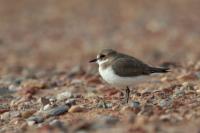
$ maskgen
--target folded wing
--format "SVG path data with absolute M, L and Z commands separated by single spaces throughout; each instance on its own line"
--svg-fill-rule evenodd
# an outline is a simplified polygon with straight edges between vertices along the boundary
M 120 76 L 123 77 L 131 77 L 143 75 L 148 75 L 152 73 L 163 73 L 168 72 L 168 68 L 157 68 L 151 67 L 144 63 L 134 58 L 120 58 L 116 59 L 113 63 L 112 67 L 115 73 Z

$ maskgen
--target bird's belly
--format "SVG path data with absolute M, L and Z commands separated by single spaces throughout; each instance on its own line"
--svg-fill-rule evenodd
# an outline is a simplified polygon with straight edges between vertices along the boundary
M 139 83 L 143 81 L 147 78 L 147 76 L 143 76 L 131 77 L 121 77 L 115 74 L 112 69 L 111 67 L 104 69 L 103 70 L 100 66 L 99 68 L 99 72 L 102 78 L 107 82 L 112 85 L 117 86 L 123 87 L 128 86 L 129 86 Z

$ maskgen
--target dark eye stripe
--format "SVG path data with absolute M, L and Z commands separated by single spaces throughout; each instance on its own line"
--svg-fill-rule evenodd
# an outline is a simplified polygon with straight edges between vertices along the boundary
M 100 58 L 104 58 L 106 56 L 104 55 L 100 55 Z

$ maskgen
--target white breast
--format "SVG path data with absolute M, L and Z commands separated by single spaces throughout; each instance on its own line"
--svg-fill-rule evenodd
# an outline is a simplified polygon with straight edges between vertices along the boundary
M 144 76 L 130 77 L 121 77 L 115 74 L 112 68 L 113 67 L 109 67 L 105 69 L 101 69 L 103 68 L 100 66 L 99 67 L 99 72 L 102 78 L 107 82 L 112 85 L 122 87 L 130 86 L 138 83 L 144 81 L 147 77 L 148 76 Z

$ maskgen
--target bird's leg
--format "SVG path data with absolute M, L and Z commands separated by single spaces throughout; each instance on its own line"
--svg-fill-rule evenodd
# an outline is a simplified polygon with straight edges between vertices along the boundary
M 128 103 L 130 95 L 130 90 L 128 86 L 126 88 L 126 93 L 125 97 L 126 103 Z

